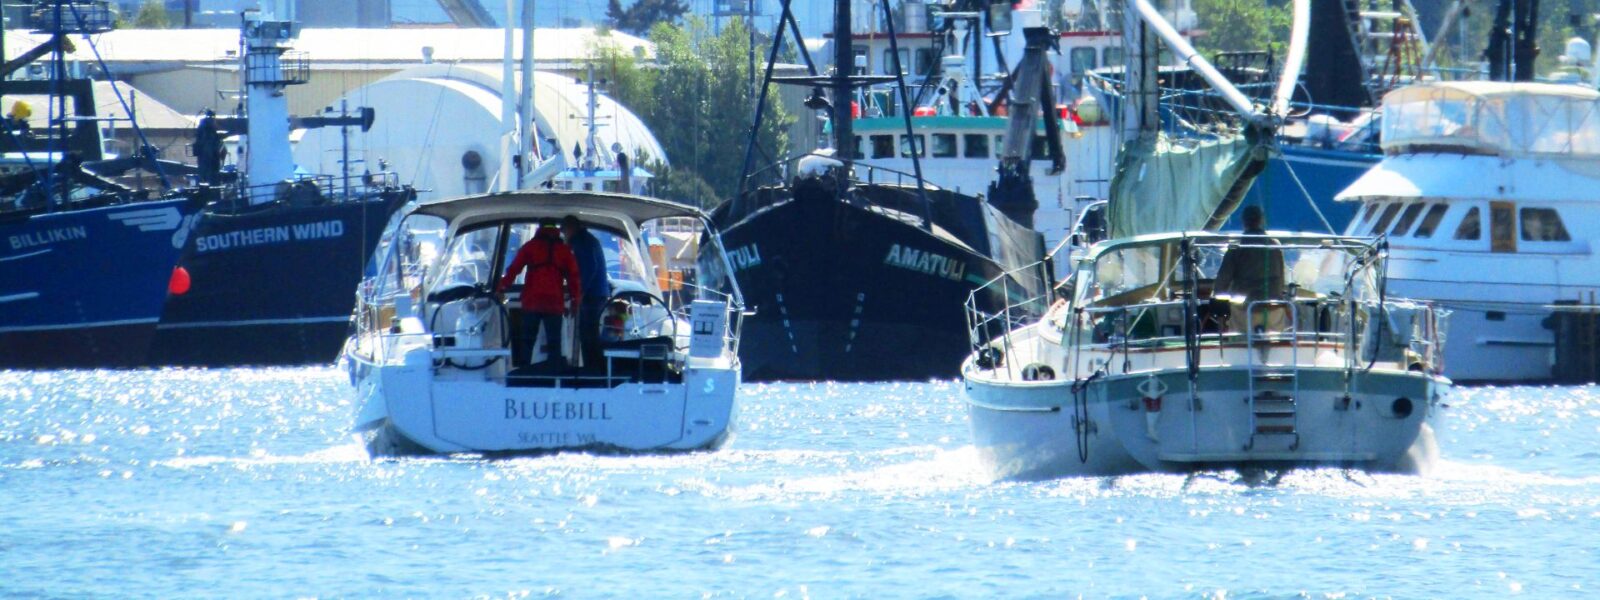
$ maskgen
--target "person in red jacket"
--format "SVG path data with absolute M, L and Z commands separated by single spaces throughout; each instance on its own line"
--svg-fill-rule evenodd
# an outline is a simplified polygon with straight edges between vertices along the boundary
M 542 326 L 546 333 L 546 356 L 558 365 L 565 365 L 566 361 L 561 352 L 562 319 L 582 298 L 580 274 L 574 254 L 562 238 L 554 219 L 544 219 L 534 237 L 521 246 L 496 289 L 503 294 L 526 268 L 520 303 L 522 314 L 519 339 L 515 341 L 513 364 L 531 363 L 533 345 Z

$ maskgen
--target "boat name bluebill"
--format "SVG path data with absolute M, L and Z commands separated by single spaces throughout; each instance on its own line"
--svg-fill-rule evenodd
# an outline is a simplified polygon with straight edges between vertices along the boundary
M 337 220 L 326 221 L 234 231 L 203 236 L 196 239 L 196 250 L 201 253 L 237 248 L 297 241 L 338 238 L 345 234 L 344 222 Z
M 932 252 L 894 244 L 890 249 L 883 264 L 929 275 L 942 277 L 961 282 L 965 273 L 966 263 Z
M 578 420 L 593 421 L 612 421 L 606 402 L 577 402 L 525 401 L 505 399 L 505 420 L 573 421 Z
M 87 239 L 86 227 L 76 226 L 52 229 L 10 236 L 9 241 L 11 249 L 18 250 L 47 245 L 57 242 Z

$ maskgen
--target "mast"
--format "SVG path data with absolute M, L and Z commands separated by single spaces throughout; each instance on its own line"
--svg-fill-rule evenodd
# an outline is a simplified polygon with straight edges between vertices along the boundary
M 513 100 L 516 94 L 515 81 L 515 71 L 513 67 L 514 49 L 513 31 L 516 21 L 514 17 L 514 0 L 505 0 L 504 38 L 502 66 L 502 84 L 501 88 L 502 108 L 501 113 L 502 127 L 500 164 L 496 178 L 496 190 L 502 192 L 514 190 L 515 178 L 512 171 L 516 168 L 513 156 L 519 144 L 515 140 L 517 129 L 517 108 Z
M 517 189 L 524 189 L 531 186 L 528 176 L 532 169 L 533 152 L 536 129 L 534 119 L 535 110 L 533 105 L 534 91 L 534 0 L 523 0 L 522 11 L 522 47 L 520 100 L 518 105 L 520 109 L 517 124 L 519 131 L 517 157 L 513 165 L 517 168 Z
M 851 12 L 852 0 L 836 0 L 835 5 L 834 36 L 834 55 L 835 71 L 832 83 L 832 106 L 831 119 L 834 135 L 835 158 L 848 162 L 856 160 L 854 143 L 852 106 L 853 88 L 851 77 L 854 73 L 854 57 Z M 849 169 L 841 169 L 841 175 Z

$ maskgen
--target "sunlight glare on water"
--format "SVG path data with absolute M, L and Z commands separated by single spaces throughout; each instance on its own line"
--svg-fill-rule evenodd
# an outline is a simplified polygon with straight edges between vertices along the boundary
M 1429 476 L 1377 475 L 1333 469 L 1260 474 L 1227 472 L 994 483 L 982 472 L 969 442 L 964 404 L 957 383 L 749 385 L 742 389 L 739 434 L 723 451 L 671 456 L 562 455 L 494 460 L 471 458 L 371 460 L 347 430 L 355 409 L 345 375 L 332 369 L 261 369 L 0 373 L 0 594 L 24 596 L 317 596 L 816 597 L 1102 597 L 1201 598 L 1312 597 L 1592 597 L 1600 587 L 1600 394 L 1595 387 L 1462 389 L 1453 393 L 1435 423 L 1441 457 Z

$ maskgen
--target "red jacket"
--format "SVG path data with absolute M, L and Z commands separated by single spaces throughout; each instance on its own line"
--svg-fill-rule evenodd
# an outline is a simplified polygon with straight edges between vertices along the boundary
M 574 305 L 581 301 L 582 292 L 578 266 L 570 247 L 562 241 L 559 231 L 554 228 L 540 228 L 534 238 L 523 245 L 516 254 L 504 277 L 499 282 L 498 291 L 503 292 L 513 284 L 525 267 L 528 271 L 521 294 L 521 306 L 524 311 L 546 314 L 564 314 L 566 305 L 562 290 L 564 283 Z

